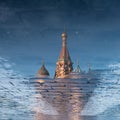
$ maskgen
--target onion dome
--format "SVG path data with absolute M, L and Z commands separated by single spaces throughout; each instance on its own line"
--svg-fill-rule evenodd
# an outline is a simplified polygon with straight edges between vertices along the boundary
M 65 32 L 64 31 L 61 35 L 61 37 L 67 37 L 67 33 Z
M 49 76 L 49 72 L 48 71 L 44 65 L 43 63 L 42 66 L 38 72 L 38 76 Z

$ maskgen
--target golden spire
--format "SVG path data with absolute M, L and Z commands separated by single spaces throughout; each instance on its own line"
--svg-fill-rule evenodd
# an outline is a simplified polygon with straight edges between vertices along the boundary
M 65 41 L 67 39 L 66 26 L 64 24 L 64 31 L 61 36 L 63 41 L 64 38 L 66 38 Z

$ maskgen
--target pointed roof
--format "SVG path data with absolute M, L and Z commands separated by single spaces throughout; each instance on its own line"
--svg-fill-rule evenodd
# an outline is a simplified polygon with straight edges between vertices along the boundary
M 49 73 L 44 64 L 43 62 L 42 65 L 39 71 L 38 70 L 38 75 L 47 76 L 49 76 Z
M 62 38 L 62 48 L 60 53 L 59 60 L 70 61 L 71 63 L 71 60 L 67 46 L 67 33 L 65 32 L 63 32 L 61 36 Z
M 58 60 L 56 64 L 55 76 L 53 77 L 58 78 L 65 78 L 71 71 L 72 73 L 73 68 L 72 64 L 73 64 L 71 60 L 67 46 L 67 33 L 65 32 L 63 32 L 61 36 L 62 38 L 62 47 Z
M 71 61 L 71 60 L 68 49 L 67 50 L 67 46 L 62 46 L 61 52 L 60 53 L 59 60 L 67 60 Z
M 78 72 L 80 72 L 78 73 L 82 72 L 82 71 L 79 65 L 79 62 L 77 62 L 77 66 L 75 70 L 73 71 Z
M 75 72 L 79 72 L 80 74 L 81 70 L 81 69 L 79 65 L 78 64 L 75 70 Z

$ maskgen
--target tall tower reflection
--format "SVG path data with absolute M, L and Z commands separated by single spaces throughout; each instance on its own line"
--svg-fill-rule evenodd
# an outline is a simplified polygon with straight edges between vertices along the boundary
M 72 64 L 73 64 L 71 60 L 67 46 L 67 33 L 65 32 L 63 32 L 61 36 L 62 38 L 62 47 L 58 60 L 56 64 L 56 67 L 55 76 L 53 77 L 58 78 L 65 78 L 68 74 L 72 72 L 73 68 Z

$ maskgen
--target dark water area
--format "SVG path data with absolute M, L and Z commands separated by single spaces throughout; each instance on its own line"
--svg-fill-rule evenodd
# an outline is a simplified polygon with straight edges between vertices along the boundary
M 96 78 L 86 79 L 88 78 L 70 79 L 61 79 L 45 78 L 47 79 L 41 78 L 37 79 L 33 77 L 33 78 L 28 77 L 21 74 L 13 69 L 12 65 L 13 64 L 6 59 L 2 58 L 0 60 L 0 112 L 1 120 L 57 120 L 108 120 L 106 119 L 113 120 L 120 120 L 120 94 L 119 96 L 120 88 L 120 64 L 118 63 L 111 64 L 105 69 L 101 69 L 97 75 L 97 80 Z

